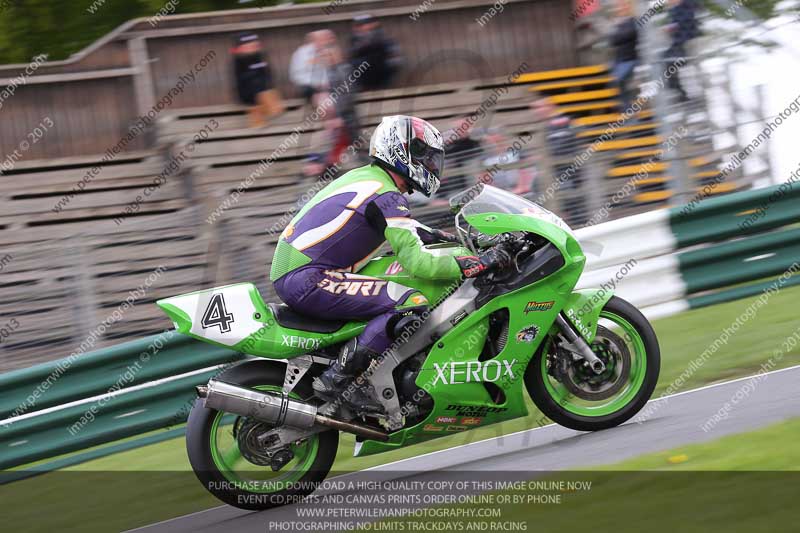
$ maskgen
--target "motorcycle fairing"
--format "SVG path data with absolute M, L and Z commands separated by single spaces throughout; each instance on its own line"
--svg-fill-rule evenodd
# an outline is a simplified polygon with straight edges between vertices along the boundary
M 364 322 L 348 322 L 335 332 L 321 333 L 284 327 L 278 323 L 271 308 L 265 305 L 255 285 L 251 283 L 239 283 L 180 295 L 158 301 L 157 305 L 165 311 L 173 321 L 178 332 L 200 340 L 259 357 L 282 359 L 290 358 L 345 341 L 364 330 Z

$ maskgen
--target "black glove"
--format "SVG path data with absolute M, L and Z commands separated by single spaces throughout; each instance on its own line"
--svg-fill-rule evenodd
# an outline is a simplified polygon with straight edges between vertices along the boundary
M 495 246 L 484 252 L 479 257 L 473 256 L 463 256 L 455 258 L 465 278 L 473 278 L 490 271 L 495 270 L 501 270 L 509 266 L 512 262 L 511 256 L 501 246 Z
M 460 242 L 457 236 L 448 232 L 432 228 L 418 228 L 418 234 L 424 244 L 430 244 L 446 242 L 456 243 L 460 243 Z

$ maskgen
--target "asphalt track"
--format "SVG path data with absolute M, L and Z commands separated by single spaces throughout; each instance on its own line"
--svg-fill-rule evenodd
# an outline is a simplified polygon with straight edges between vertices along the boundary
M 595 433 L 583 433 L 552 425 L 477 442 L 392 463 L 371 469 L 371 473 L 380 475 L 382 479 L 434 479 L 444 471 L 549 471 L 609 464 L 646 453 L 664 450 L 686 444 L 717 439 L 725 435 L 745 432 L 800 415 L 800 365 L 764 374 L 757 381 L 746 378 L 715 384 L 651 401 L 640 414 L 650 412 L 641 420 L 634 419 L 619 427 Z M 269 521 L 297 521 L 296 504 L 261 512 L 247 512 L 228 506 L 222 506 L 137 529 L 132 531 L 151 533 L 204 532 L 234 531 L 239 532 L 267 532 Z M 706 432 L 701 427 L 738 394 L 739 398 L 725 417 Z

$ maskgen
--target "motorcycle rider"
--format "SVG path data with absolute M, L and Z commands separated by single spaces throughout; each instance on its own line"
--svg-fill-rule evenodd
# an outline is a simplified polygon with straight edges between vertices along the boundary
M 430 198 L 439 188 L 444 158 L 443 140 L 439 131 L 427 121 L 414 117 L 399 115 L 384 117 L 371 137 L 369 154 L 373 163 L 345 173 L 321 190 L 299 211 L 279 237 L 269 276 L 279 297 L 294 310 L 310 317 L 361 320 L 369 320 L 363 332 L 352 342 L 344 346 L 339 357 L 313 384 L 316 394 L 327 401 L 334 401 L 373 359 L 390 347 L 399 319 L 424 313 L 428 304 L 426 297 L 414 288 L 357 273 L 387 240 L 401 267 L 415 277 L 426 279 L 455 280 L 472 277 L 507 265 L 511 258 L 501 249 L 493 248 L 479 256 L 456 256 L 446 248 L 426 249 L 423 245 L 438 242 L 458 242 L 454 235 L 425 226 L 411 218 L 408 202 L 403 193 L 411 194 L 415 190 Z

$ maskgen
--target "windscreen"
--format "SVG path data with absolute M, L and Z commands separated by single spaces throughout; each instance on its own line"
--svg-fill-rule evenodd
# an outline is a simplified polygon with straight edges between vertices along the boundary
M 457 212 L 456 219 L 456 226 L 460 233 L 466 234 L 469 228 L 461 228 L 460 220 L 476 215 L 487 213 L 501 213 L 527 216 L 539 219 L 558 226 L 568 232 L 574 234 L 567 224 L 558 216 L 541 206 L 529 200 L 490 185 L 479 184 L 449 199 L 453 211 Z
M 523 214 L 539 211 L 550 212 L 536 204 L 519 196 L 489 185 L 479 184 L 465 191 L 454 196 L 450 200 L 450 204 L 454 211 L 458 209 L 463 217 L 490 212 L 496 213 Z

